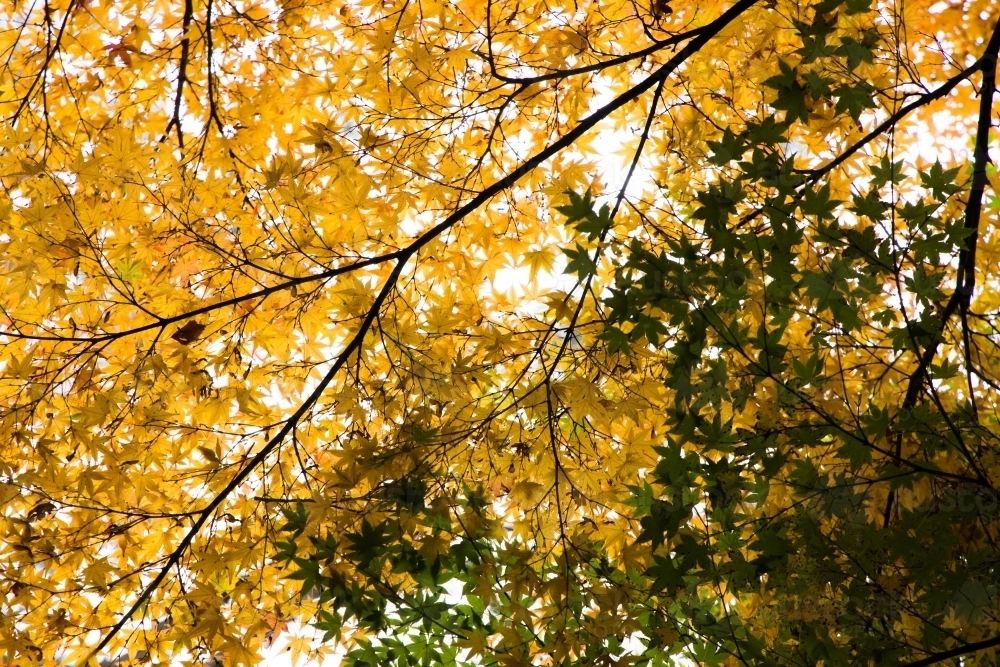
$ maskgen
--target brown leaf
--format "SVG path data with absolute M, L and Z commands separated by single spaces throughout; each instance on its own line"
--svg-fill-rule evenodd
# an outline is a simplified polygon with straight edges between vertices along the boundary
M 197 340 L 205 329 L 206 325 L 197 322 L 193 320 L 188 322 L 174 333 L 171 338 L 184 345 L 189 345 Z
M 669 5 L 669 0 L 655 0 L 652 8 L 654 18 L 662 18 L 674 12 Z
M 211 463 L 218 464 L 220 461 L 218 454 L 212 449 L 204 446 L 197 446 L 197 450 L 201 453 L 203 457 Z
M 52 502 L 43 501 L 32 508 L 27 514 L 26 519 L 29 522 L 36 520 L 56 510 L 56 506 Z

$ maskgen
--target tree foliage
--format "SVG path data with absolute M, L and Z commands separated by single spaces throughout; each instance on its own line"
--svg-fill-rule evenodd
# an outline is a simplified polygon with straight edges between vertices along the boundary
M 994 2 L 828 0 L 671 3 L 660 0 L 156 0 L 21 0 L 0 13 L 0 507 L 0 652 L 4 664 L 257 664 L 269 650 L 351 665 L 528 664 L 870 665 L 993 664 L 1000 641 L 1000 392 L 995 174 L 990 157 L 1000 31 Z

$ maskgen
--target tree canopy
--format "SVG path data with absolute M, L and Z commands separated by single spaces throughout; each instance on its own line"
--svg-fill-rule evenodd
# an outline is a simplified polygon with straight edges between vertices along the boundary
M 0 11 L 0 647 L 3 665 L 257 665 L 269 651 L 348 667 L 456 665 L 993 665 L 1000 642 L 1000 250 L 992 148 L 1000 8 L 988 0 L 547 0 L 18 0 Z

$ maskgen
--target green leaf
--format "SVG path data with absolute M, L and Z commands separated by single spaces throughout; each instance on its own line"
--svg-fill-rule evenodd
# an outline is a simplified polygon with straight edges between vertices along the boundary
M 850 36 L 845 36 L 840 38 L 841 44 L 833 51 L 837 55 L 846 58 L 848 65 L 848 69 L 853 72 L 862 62 L 870 64 L 874 63 L 874 54 L 870 46 L 856 40 Z
M 568 189 L 565 193 L 570 198 L 570 204 L 556 207 L 556 210 L 567 217 L 566 223 L 572 224 L 584 219 L 589 215 L 593 214 L 593 209 L 594 201 L 590 189 L 582 196 Z
M 629 336 L 617 326 L 613 325 L 608 325 L 598 337 L 607 343 L 607 350 L 609 354 L 621 353 L 627 356 L 631 354 L 631 340 Z
M 592 275 L 596 272 L 596 265 L 590 255 L 590 251 L 577 243 L 574 249 L 563 249 L 563 251 L 569 259 L 564 272 L 568 274 L 576 274 L 581 281 Z
M 279 530 L 292 533 L 297 536 L 303 532 L 308 522 L 308 513 L 303 502 L 298 500 L 293 507 L 286 505 L 281 508 L 281 512 L 286 522 L 280 526 Z
M 347 550 L 347 556 L 356 562 L 366 563 L 384 554 L 385 548 L 389 543 L 391 530 L 388 524 L 382 523 L 374 525 L 364 518 L 359 532 L 346 534 L 346 536 L 351 546 Z
M 872 0 L 846 0 L 845 6 L 846 8 L 846 14 L 851 15 L 859 14 L 870 11 L 872 3 Z
M 798 358 L 793 359 L 792 366 L 794 372 L 804 385 L 823 380 L 824 362 L 819 353 L 814 353 L 805 360 Z
M 819 188 L 806 188 L 803 198 L 799 205 L 800 209 L 804 214 L 814 216 L 821 220 L 834 218 L 833 214 L 837 207 L 844 202 L 838 200 L 830 199 L 831 187 L 829 183 L 826 183 Z
M 650 509 L 654 500 L 653 489 L 647 482 L 640 486 L 627 485 L 627 488 L 632 492 L 632 496 L 624 500 L 623 503 L 635 508 L 633 515 L 634 518 L 639 518 L 650 514 Z
M 602 206 L 599 212 L 594 211 L 594 201 L 589 188 L 583 197 L 571 191 L 565 192 L 570 199 L 570 205 L 557 207 L 558 211 L 567 217 L 567 223 L 571 224 L 579 231 L 586 234 L 590 240 L 595 240 L 611 227 L 612 222 L 610 218 L 611 208 L 607 205 Z
M 710 162 L 719 166 L 723 166 L 741 157 L 744 151 L 743 137 L 735 134 L 728 127 L 724 129 L 723 137 L 721 141 L 708 141 L 707 143 L 713 154 L 709 158 Z
M 792 21 L 804 45 L 795 52 L 802 55 L 802 63 L 807 64 L 832 53 L 832 49 L 826 43 L 837 23 L 837 13 L 831 9 L 826 11 L 818 7 L 813 16 L 813 21 L 809 23 L 798 21 Z
M 773 115 L 769 115 L 761 121 L 748 123 L 747 127 L 746 136 L 754 145 L 772 149 L 777 145 L 786 141 L 785 133 L 788 128 L 787 124 L 783 122 L 779 123 Z
M 935 198 L 939 201 L 944 201 L 952 195 L 961 190 L 961 186 L 955 181 L 961 169 L 957 167 L 948 170 L 944 170 L 940 162 L 936 160 L 930 168 L 919 173 L 919 177 L 923 186 L 930 189 Z
M 859 122 L 861 114 L 866 110 L 876 106 L 874 98 L 874 89 L 867 81 L 860 81 L 850 85 L 842 85 L 833 91 L 833 96 L 837 98 L 837 103 L 835 109 L 837 113 L 848 112 L 855 122 Z
M 698 192 L 696 196 L 700 205 L 693 213 L 693 218 L 705 220 L 709 228 L 725 233 L 724 224 L 730 215 L 735 213 L 737 205 L 744 199 L 746 195 L 739 180 L 731 182 L 723 180 L 709 185 L 707 191 Z
M 763 85 L 778 91 L 777 99 L 770 104 L 773 108 L 786 111 L 784 122 L 791 123 L 797 120 L 808 122 L 809 108 L 805 98 L 808 92 L 807 87 L 799 82 L 796 69 L 787 64 L 784 60 L 779 60 L 779 67 L 781 71 L 781 75 L 776 75 L 764 81 Z
M 853 206 L 851 208 L 857 215 L 866 217 L 873 222 L 879 222 L 884 219 L 886 212 L 889 208 L 889 204 L 882 201 L 877 188 L 872 188 L 867 194 L 863 196 L 855 194 L 852 199 Z
M 879 165 L 870 165 L 870 171 L 872 175 L 871 188 L 876 189 L 880 188 L 890 182 L 897 183 L 901 180 L 902 173 L 903 161 L 891 162 L 888 156 L 882 156 Z
M 653 580 L 651 587 L 653 591 L 667 590 L 669 594 L 673 594 L 683 583 L 683 579 L 684 571 L 678 567 L 678 563 L 674 559 L 669 556 L 664 556 L 656 555 L 654 558 L 654 565 L 648 568 L 646 572 L 646 576 Z
M 945 277 L 944 273 L 928 273 L 923 266 L 916 266 L 913 270 L 912 275 L 904 279 L 907 289 L 923 301 L 938 301 L 944 299 L 945 295 L 939 288 L 939 286 Z

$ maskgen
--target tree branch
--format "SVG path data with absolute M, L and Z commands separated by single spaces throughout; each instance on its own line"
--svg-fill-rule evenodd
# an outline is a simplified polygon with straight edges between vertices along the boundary
M 184 83 L 188 80 L 186 75 L 190 54 L 190 28 L 193 21 L 193 0 L 185 0 L 184 11 L 182 23 L 181 53 L 178 68 L 177 89 L 174 104 L 173 115 L 165 130 L 165 135 L 169 133 L 172 127 L 176 129 L 179 147 L 183 148 L 183 136 L 181 126 L 181 107 Z
M 180 562 L 189 547 L 213 514 L 239 485 L 269 456 L 306 416 L 353 354 L 361 349 L 365 337 L 409 260 L 441 234 L 478 209 L 499 193 L 513 185 L 548 159 L 572 144 L 612 113 L 638 98 L 644 93 L 664 80 L 724 28 L 755 4 L 758 0 L 741 0 L 706 26 L 691 42 L 648 78 L 589 116 L 565 135 L 535 155 L 505 177 L 485 189 L 442 221 L 417 238 L 406 248 L 395 253 L 397 261 L 356 333 L 315 388 L 285 422 L 283 426 L 204 508 L 152 581 L 143 589 L 133 604 L 109 630 L 90 653 L 88 661 L 104 649 L 146 602 L 164 581 L 170 569 Z
M 949 650 L 933 654 L 923 659 L 906 664 L 902 667 L 925 667 L 939 663 L 952 658 L 972 653 L 994 647 L 1000 645 L 1000 635 L 996 637 L 978 642 L 966 644 Z
M 941 331 L 935 340 L 929 344 L 921 356 L 917 367 L 910 376 L 901 410 L 909 410 L 914 407 L 927 374 L 927 370 L 937 354 L 944 330 L 956 310 L 960 310 L 965 322 L 975 284 L 975 259 L 983 197 L 987 183 L 986 164 L 990 161 L 988 146 L 993 98 L 996 88 L 996 74 L 997 56 L 1000 51 L 1000 22 L 998 22 L 982 55 L 975 67 L 983 71 L 983 79 L 980 91 L 980 105 L 974 152 L 973 178 L 965 213 L 965 229 L 971 230 L 964 248 L 960 250 L 955 289 L 941 314 Z M 992 487 L 984 473 L 971 457 L 971 453 L 966 450 L 965 455 L 978 478 L 991 489 Z M 895 491 L 890 491 L 883 515 L 884 525 L 888 525 L 895 498 Z M 896 436 L 896 452 L 897 458 L 901 455 L 902 433 Z

